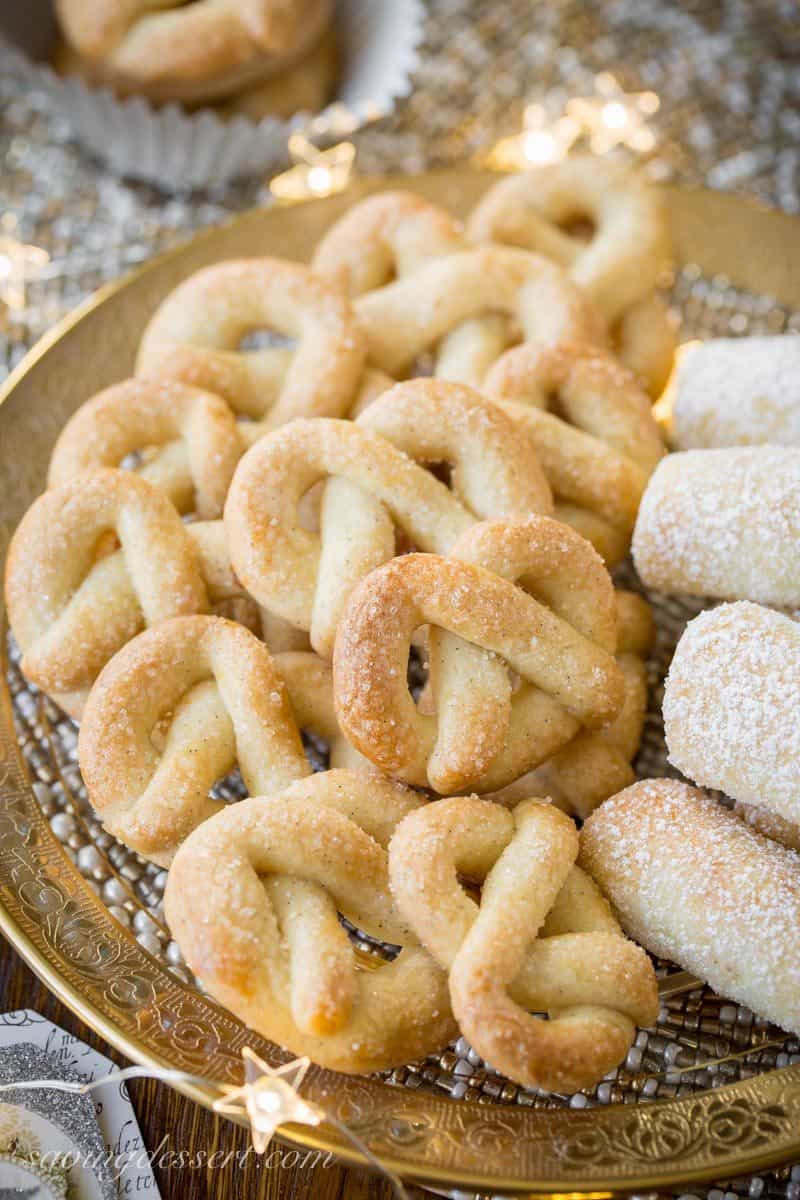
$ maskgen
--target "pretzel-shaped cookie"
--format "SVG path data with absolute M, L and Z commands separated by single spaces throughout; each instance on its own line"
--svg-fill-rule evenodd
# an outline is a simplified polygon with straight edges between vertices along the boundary
M 275 790 L 310 772 L 282 679 L 265 646 L 241 625 L 217 617 L 197 616 L 170 620 L 137 636 L 113 657 L 94 684 L 85 707 L 79 737 L 79 759 L 91 802 L 109 831 L 143 855 L 165 866 L 191 830 L 225 805 L 209 798 L 209 789 L 238 763 L 249 793 Z
M 316 247 L 311 263 L 313 272 L 337 285 L 352 299 L 383 286 L 392 280 L 412 274 L 433 259 L 465 248 L 462 227 L 447 211 L 408 191 L 388 191 L 375 194 L 352 206 L 325 234 Z
M 547 803 L 524 801 L 512 813 L 475 796 L 439 800 L 409 814 L 399 825 L 390 842 L 390 883 L 398 908 L 437 962 L 448 972 L 452 1008 L 463 1035 L 494 1068 L 525 1086 L 570 1093 L 592 1085 L 626 1056 L 637 1025 L 652 1025 L 659 1011 L 654 971 L 644 951 L 625 938 L 609 907 L 590 878 L 574 865 L 578 850 L 578 834 L 571 820 Z M 458 876 L 483 884 L 480 907 L 464 891 Z M 546 1010 L 551 1020 L 531 1015 Z
M 476 645 L 470 645 L 442 629 L 430 630 L 428 649 L 431 690 L 438 719 L 438 745 L 429 765 L 429 778 L 436 790 L 450 793 L 470 789 L 491 791 L 518 778 L 562 746 L 565 738 L 574 741 L 578 723 L 567 734 L 563 713 L 537 689 L 522 685 L 514 695 L 506 666 Z M 532 516 L 520 521 L 489 521 L 474 525 L 453 546 L 450 557 L 484 568 L 522 588 L 593 644 L 613 653 L 617 646 L 616 601 L 609 575 L 587 541 L 564 525 L 545 517 Z M 585 739 L 601 737 L 582 731 Z
M 666 214 L 660 196 L 641 174 L 611 160 L 585 155 L 504 178 L 490 188 L 472 212 L 468 224 L 469 237 L 476 242 L 497 242 L 537 252 L 567 268 L 575 282 L 584 290 L 610 324 L 650 293 L 670 264 L 671 250 Z M 571 223 L 588 219 L 595 230 L 588 243 L 566 231 Z
M 670 242 L 666 217 L 660 197 L 641 175 L 611 160 L 579 156 L 507 178 L 492 186 L 472 212 L 467 228 L 472 241 L 508 244 L 539 253 L 561 265 L 586 292 L 609 324 L 612 343 L 623 363 L 640 379 L 652 397 L 659 396 L 669 376 L 676 347 L 675 329 L 667 308 L 653 290 L 670 264 Z M 589 242 L 569 232 L 569 225 L 588 219 L 595 229 Z
M 443 1048 L 457 1031 L 449 1007 L 446 975 L 423 949 L 395 909 L 389 889 L 387 844 L 396 823 L 422 800 L 389 783 L 356 772 L 331 771 L 300 782 L 275 795 L 243 800 L 200 826 L 181 847 L 170 869 L 165 896 L 165 915 L 188 963 L 215 998 L 265 1037 L 328 1068 L 348 1072 L 374 1071 L 398 1065 Z M 397 959 L 374 970 L 357 972 L 354 949 L 337 918 L 337 910 L 374 937 L 403 946 Z
M 338 627 L 334 653 L 334 696 L 341 729 L 360 752 L 390 776 L 444 793 L 464 785 L 487 791 L 501 787 L 566 744 L 583 725 L 594 729 L 613 719 L 623 702 L 623 679 L 612 656 L 615 648 L 615 602 L 611 582 L 591 547 L 566 527 L 542 517 L 508 525 L 521 543 L 529 523 L 539 522 L 539 561 L 532 561 L 528 543 L 526 565 L 547 605 L 508 579 L 474 564 L 423 554 L 410 554 L 391 561 L 370 574 L 353 592 Z M 406 686 L 406 669 L 414 630 L 430 624 L 430 674 L 435 716 L 416 706 Z M 521 677 L 521 686 L 513 697 L 507 665 Z M 516 578 L 517 570 L 512 558 L 508 574 Z
M 299 416 L 338 416 L 349 410 L 359 386 L 365 357 L 365 342 L 347 298 L 335 287 L 298 264 L 272 258 L 232 260 L 207 267 L 189 277 L 164 299 L 143 333 L 137 364 L 137 375 L 175 379 L 219 394 L 235 412 L 274 428 Z M 270 326 L 299 341 L 287 367 L 287 351 L 271 349 L 241 352 L 236 349 L 247 333 Z
M 130 379 L 105 389 L 82 405 L 65 425 L 55 445 L 49 466 L 48 485 L 55 488 L 84 471 L 105 467 L 118 467 L 128 456 L 145 452 L 138 473 L 165 491 L 180 512 L 196 512 L 201 519 L 220 518 L 234 469 L 245 447 L 232 411 L 221 397 L 171 381 Z
M 624 701 L 619 713 L 609 725 L 598 731 L 581 730 L 566 746 L 541 765 L 500 790 L 489 794 L 487 798 L 510 807 L 533 795 L 546 795 L 562 810 L 583 820 L 606 799 L 634 782 L 636 776 L 631 764 L 639 748 L 647 706 L 647 678 L 644 659 L 651 649 L 654 635 L 653 617 L 648 604 L 638 594 L 617 590 L 617 662 L 624 679 Z
M 539 255 L 500 246 L 486 246 L 436 258 L 416 272 L 360 297 L 353 303 L 367 338 L 369 360 L 372 364 L 394 376 L 409 368 L 423 352 L 439 344 L 445 336 L 475 318 L 483 318 L 494 312 L 511 318 L 520 326 L 526 339 L 537 339 L 550 344 L 566 338 L 604 345 L 606 336 L 602 321 L 588 300 L 560 268 Z
M 289 63 L 318 37 L 331 15 L 328 0 L 213 0 L 188 5 L 172 0 L 90 0 L 57 0 L 57 14 L 69 43 L 90 60 L 99 61 L 114 79 L 148 85 L 150 94 L 159 99 L 197 99 L 223 95 Z
M 154 625 L 173 616 L 207 611 L 210 597 L 201 570 L 196 546 L 166 495 L 132 472 L 101 468 L 40 495 L 24 516 L 12 539 L 6 566 L 5 590 L 11 628 L 23 653 L 22 668 L 26 676 L 47 692 L 57 694 L 68 711 L 79 710 L 83 696 L 70 694 L 86 690 L 112 655 L 145 625 Z M 103 555 L 109 530 L 117 536 L 121 551 Z
M 530 342 L 508 351 L 493 365 L 483 387 L 531 437 L 557 500 L 556 514 L 591 541 L 611 566 L 626 555 L 640 502 L 649 477 L 664 454 L 664 447 L 649 402 L 628 371 L 602 350 L 584 344 L 563 342 L 550 347 Z M 549 404 L 557 411 L 546 411 Z
M 398 278 L 412 274 L 434 259 L 467 249 L 461 225 L 445 210 L 410 192 L 380 192 L 353 206 L 327 232 L 317 247 L 312 262 L 313 270 L 342 287 L 353 300 Z M 488 313 L 468 320 L 443 337 L 436 349 L 434 373 L 438 377 L 478 387 L 488 368 L 510 343 L 510 321 L 500 313 Z
M 330 655 L 340 613 L 355 582 L 395 554 L 395 523 L 416 546 L 443 554 L 475 519 L 496 512 L 523 512 L 549 507 L 549 491 L 529 442 L 499 410 L 474 391 L 454 385 L 422 380 L 399 385 L 373 403 L 355 424 L 331 420 L 297 421 L 263 438 L 240 460 L 226 503 L 225 520 L 234 568 L 247 589 L 263 606 L 300 629 L 311 630 L 311 645 L 321 654 Z M 318 481 L 330 476 L 323 496 L 320 535 L 302 528 L 297 519 L 297 503 Z M 449 461 L 453 466 L 453 492 L 407 455 L 429 462 Z

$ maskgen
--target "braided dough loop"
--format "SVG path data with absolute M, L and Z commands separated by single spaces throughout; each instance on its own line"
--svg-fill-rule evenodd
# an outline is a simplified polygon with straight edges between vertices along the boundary
M 450 214 L 411 192 L 389 191 L 372 196 L 353 206 L 326 233 L 316 247 L 311 264 L 313 272 L 339 286 L 352 300 L 395 279 L 412 274 L 433 258 L 453 253 L 464 248 L 461 226 Z
M 420 803 L 421 799 L 389 783 L 354 772 L 341 770 L 315 775 L 274 795 L 241 801 L 204 824 L 183 844 L 171 867 L 165 895 L 165 915 L 189 965 L 216 999 L 265 1037 L 328 1068 L 353 1073 L 386 1069 L 442 1049 L 457 1031 L 449 1007 L 446 976 L 416 941 L 394 906 L 388 886 L 388 857 L 385 847 L 397 822 Z M 336 916 L 338 910 L 374 937 L 404 946 L 397 959 L 374 970 L 357 972 L 354 951 Z
M 508 418 L 478 394 L 460 386 L 420 380 L 399 385 L 373 403 L 354 424 L 329 420 L 299 421 L 266 437 L 250 450 L 237 468 L 226 505 L 226 522 L 234 567 L 249 591 L 266 607 L 299 628 L 310 630 L 312 646 L 321 654 L 330 655 L 340 614 L 353 587 L 362 577 L 395 554 L 395 524 L 421 549 L 444 553 L 475 518 L 498 512 L 526 512 L 550 507 L 549 490 L 529 441 L 520 435 Z M 316 483 L 327 476 L 318 535 L 301 527 L 296 516 L 299 499 Z M 411 459 L 427 462 L 446 460 L 453 465 L 452 491 Z
M 428 650 L 431 690 L 438 719 L 439 744 L 429 764 L 428 777 L 437 791 L 451 793 L 469 789 L 485 791 L 503 786 L 541 762 L 576 734 L 581 725 L 560 712 L 560 706 L 523 682 L 514 694 L 506 665 L 481 649 L 442 629 L 430 630 Z M 579 637 L 611 654 L 616 648 L 616 606 L 612 583 L 600 559 L 585 540 L 565 526 L 546 517 L 531 516 L 521 521 L 487 521 L 473 526 L 453 546 L 450 557 L 481 567 L 519 586 L 573 628 Z
M 399 383 L 382 394 L 358 419 L 358 425 L 382 436 L 421 465 L 445 463 L 450 467 L 450 485 L 453 492 L 476 517 L 552 512 L 552 496 L 532 440 L 474 388 L 447 381 L 422 378 Z
M 299 501 L 315 484 L 331 475 L 349 482 L 366 497 L 373 496 L 379 503 L 355 508 L 355 516 L 364 515 L 357 531 L 350 520 L 351 567 L 359 577 L 394 555 L 394 520 L 406 531 L 415 543 L 433 549 L 449 546 L 472 521 L 469 513 L 444 485 L 385 440 L 350 422 L 321 419 L 299 420 L 262 438 L 240 461 L 226 501 L 225 520 L 234 568 L 246 587 L 262 605 L 298 628 L 312 631 L 312 644 L 318 644 L 314 629 L 323 541 L 327 533 L 324 517 L 320 535 L 301 527 L 298 518 Z M 330 580 L 334 603 L 340 604 L 337 579 Z M 330 591 L 322 599 L 327 610 L 333 607 Z M 345 498 L 349 514 L 350 493 Z
M 81 600 L 72 602 L 62 621 L 63 628 L 61 640 L 66 646 L 72 637 L 81 637 L 84 629 L 90 630 L 89 649 L 96 657 L 91 667 L 97 674 L 105 662 L 104 654 L 114 653 L 142 628 L 145 622 L 135 587 L 126 564 L 124 552 L 120 549 L 96 560 L 80 588 Z M 222 521 L 198 521 L 182 526 L 187 536 L 187 549 L 192 553 L 212 611 L 236 612 L 236 619 L 256 628 L 259 622 L 255 604 L 246 594 L 232 570 Z M 94 675 L 78 690 L 65 694 L 50 691 L 54 698 L 74 719 L 80 719 L 90 686 L 94 679 Z M 96 645 L 94 639 L 99 629 L 107 642 Z M 62 489 L 54 489 L 60 496 Z
M 57 0 L 57 15 L 69 43 L 88 59 L 101 64 L 111 80 L 129 90 L 143 89 L 155 99 L 201 100 L 226 95 L 251 81 L 291 64 L 320 34 L 330 18 L 330 0 L 205 0 L 187 5 L 174 0 Z
M 143 856 L 167 866 L 179 845 L 196 826 L 225 806 L 209 797 L 209 790 L 238 764 L 249 793 L 276 789 L 310 772 L 282 680 L 265 646 L 241 625 L 216 617 L 198 616 L 174 619 L 140 634 L 119 651 L 99 676 L 86 703 L 79 735 L 79 760 L 91 802 L 108 830 Z
M 56 487 L 82 472 L 103 467 L 117 467 L 131 454 L 146 452 L 137 473 L 165 491 L 180 512 L 195 512 L 204 521 L 220 517 L 232 475 L 244 448 L 233 413 L 221 397 L 171 381 L 130 379 L 105 389 L 81 406 L 63 428 L 51 456 L 47 486 Z
M 617 715 L 609 725 L 598 731 L 581 730 L 567 745 L 538 767 L 487 797 L 510 808 L 521 800 L 537 794 L 546 795 L 562 810 L 583 820 L 607 798 L 633 783 L 636 777 L 631 764 L 639 748 L 647 707 L 647 674 L 644 660 L 652 647 L 654 632 L 652 612 L 644 599 L 633 592 L 617 591 L 617 662 L 624 680 L 624 701 Z
M 603 346 L 606 337 L 602 320 L 585 297 L 560 268 L 539 255 L 499 246 L 486 246 L 435 259 L 412 274 L 358 298 L 354 306 L 367 338 L 369 361 L 393 376 L 409 368 L 423 352 L 437 345 L 448 334 L 470 320 L 497 313 L 510 317 L 520 326 L 525 339 L 537 339 L 550 345 L 562 339 L 580 340 Z
M 306 267 L 275 258 L 233 260 L 205 268 L 186 279 L 159 306 L 144 332 L 137 362 L 137 375 L 176 379 L 221 395 L 235 412 L 263 423 L 271 429 L 300 416 L 339 416 L 347 411 L 358 391 L 365 354 L 365 342 L 349 303 L 337 288 L 312 274 Z M 238 353 L 237 347 L 247 334 L 267 326 L 299 341 L 286 371 L 286 351 L 271 349 Z
M 557 498 L 557 515 L 591 540 L 612 566 L 627 553 L 640 501 L 649 477 L 665 451 L 649 402 L 628 371 L 606 353 L 590 345 L 564 342 L 551 347 L 529 342 L 507 352 L 496 362 L 485 380 L 484 388 L 530 435 Z M 559 414 L 546 411 L 553 403 Z
M 410 554 L 391 561 L 368 576 L 353 592 L 338 628 L 334 652 L 334 697 L 341 728 L 350 742 L 385 773 L 417 786 L 445 790 L 457 776 L 456 770 L 483 759 L 482 740 L 493 736 L 492 750 L 498 743 L 496 724 L 504 720 L 505 745 L 479 783 L 487 790 L 507 782 L 566 743 L 581 726 L 596 727 L 613 718 L 623 701 L 623 682 L 613 658 L 613 604 L 605 645 L 594 642 L 518 586 L 481 567 L 432 555 Z M 448 690 L 447 658 L 431 674 L 436 712 L 451 704 L 459 719 L 430 715 L 416 706 L 406 686 L 406 670 L 413 632 L 423 625 L 437 626 L 462 640 L 465 660 L 469 663 L 471 685 L 498 707 L 481 712 Z M 490 655 L 496 655 L 533 688 L 521 688 L 516 703 L 511 700 L 509 679 Z M 456 661 L 452 676 L 456 684 L 461 680 Z M 473 656 L 473 646 L 492 653 Z M 564 607 L 575 607 L 565 594 Z
M 437 801 L 408 815 L 399 825 L 390 844 L 390 882 L 398 907 L 434 958 L 448 973 L 453 1012 L 466 1039 L 492 1066 L 523 1085 L 569 1093 L 591 1085 L 622 1060 L 632 1044 L 635 1024 L 651 1025 L 659 1013 L 654 972 L 644 952 L 625 939 L 608 906 L 591 880 L 573 865 L 578 851 L 578 833 L 569 819 L 549 805 L 527 800 L 511 812 L 473 796 Z M 458 881 L 459 876 L 484 883 L 479 907 Z M 528 1014 L 548 1011 L 549 1022 Z
M 447 212 L 411 192 L 386 192 L 369 197 L 349 210 L 326 234 L 318 246 L 312 261 L 313 270 L 340 285 L 353 300 L 398 278 L 413 274 L 433 259 L 467 249 L 461 225 Z M 438 377 L 479 387 L 487 369 L 509 344 L 511 331 L 509 318 L 499 313 L 489 313 L 467 320 L 445 335 L 437 346 L 433 373 Z
M 473 210 L 467 226 L 471 241 L 503 243 L 539 253 L 567 268 L 575 281 L 587 294 L 610 324 L 651 292 L 670 265 L 671 250 L 667 219 L 661 197 L 642 175 L 619 163 L 593 156 L 578 156 L 564 161 L 505 178 L 492 187 Z M 596 231 L 588 244 L 564 231 L 564 226 L 588 217 Z
M 71 693 L 88 687 L 111 656 L 142 628 L 175 616 L 206 611 L 210 603 L 192 540 L 167 496 L 131 471 L 103 469 L 79 477 L 40 496 L 26 513 L 15 532 L 8 555 L 5 585 L 10 624 L 23 654 L 22 668 L 27 677 L 49 693 Z M 122 553 L 97 557 L 110 530 L 117 536 Z

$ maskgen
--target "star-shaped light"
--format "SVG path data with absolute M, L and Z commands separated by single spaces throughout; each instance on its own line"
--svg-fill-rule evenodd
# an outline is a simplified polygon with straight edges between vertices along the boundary
M 626 93 L 612 74 L 605 72 L 595 77 L 595 94 L 576 98 L 568 102 L 565 114 L 576 123 L 582 136 L 587 138 L 591 150 L 598 154 L 604 154 L 620 145 L 639 153 L 647 153 L 653 149 L 656 141 L 654 133 L 648 126 L 648 121 L 660 108 L 660 100 L 656 93 L 648 91 Z
M 30 279 L 34 278 L 49 261 L 49 254 L 43 249 L 34 245 L 24 243 L 19 236 L 19 224 L 15 215 L 9 212 L 0 217 L 0 299 L 9 310 L 22 311 L 26 307 L 26 286 Z
M 327 150 L 320 150 L 304 134 L 296 133 L 289 138 L 288 147 L 294 166 L 274 178 L 269 185 L 272 193 L 277 199 L 293 201 L 326 196 L 343 190 L 350 181 L 356 152 L 354 144 L 346 141 L 338 143 Z
M 523 127 L 521 133 L 501 140 L 491 150 L 488 165 L 498 170 L 518 170 L 526 167 L 543 165 L 559 161 L 565 157 L 582 131 L 574 118 L 566 114 L 553 120 L 543 105 L 537 103 L 526 106 L 523 116 Z
M 213 1109 L 219 1113 L 236 1116 L 247 1115 L 250 1123 L 253 1146 L 258 1155 L 265 1152 L 279 1126 L 289 1123 L 317 1126 L 326 1118 L 324 1112 L 301 1098 L 298 1090 L 311 1064 L 308 1057 L 298 1058 L 276 1069 L 255 1054 L 248 1046 L 242 1050 L 245 1072 L 245 1083 L 240 1087 L 225 1086 L 224 1095 L 214 1102 Z

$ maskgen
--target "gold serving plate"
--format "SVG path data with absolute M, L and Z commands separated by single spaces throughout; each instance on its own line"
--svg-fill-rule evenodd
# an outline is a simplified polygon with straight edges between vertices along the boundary
M 451 1099 L 429 1086 L 403 1087 L 375 1077 L 348 1077 L 312 1068 L 303 1092 L 349 1125 L 398 1175 L 444 1191 L 455 1189 L 505 1195 L 613 1196 L 634 1191 L 672 1190 L 690 1183 L 738 1176 L 800 1157 L 800 1064 L 765 1071 L 707 1091 L 672 1088 L 672 1099 L 648 1102 L 548 1107 L 546 1098 L 507 1104 L 501 1087 L 495 1087 L 498 1103 Z M 136 1063 L 238 1083 L 242 1046 L 278 1063 L 284 1055 L 171 971 L 167 962 L 118 922 L 57 839 L 39 802 L 22 746 L 48 756 L 46 723 L 32 717 L 24 733 L 15 727 L 10 690 L 4 683 L 0 693 L 0 926 L 7 937 L 54 993 L 96 1031 Z M 93 393 L 131 373 L 140 332 L 157 304 L 183 278 L 207 264 L 233 257 L 270 254 L 306 260 L 322 232 L 358 198 L 385 186 L 406 186 L 463 216 L 493 178 L 483 171 L 464 168 L 399 180 L 358 180 L 347 192 L 327 199 L 250 212 L 151 262 L 119 284 L 104 288 L 45 337 L 12 374 L 0 396 L 0 558 L 4 558 L 12 529 L 43 486 L 51 447 L 69 415 Z M 679 265 L 695 264 L 696 275 L 800 311 L 800 222 L 729 195 L 668 188 Z M 304 1147 L 330 1151 L 351 1162 L 363 1162 L 332 1128 L 286 1127 L 285 1137 Z M 208 1105 L 209 1091 L 188 1084 L 181 1089 L 194 1100 Z M 4 681 L 14 665 L 4 656 Z

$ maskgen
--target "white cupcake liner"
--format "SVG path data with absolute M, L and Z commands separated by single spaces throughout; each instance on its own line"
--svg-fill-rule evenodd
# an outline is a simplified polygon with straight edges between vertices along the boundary
M 301 129 L 322 140 L 344 136 L 393 111 L 397 100 L 409 93 L 423 31 L 425 12 L 422 0 L 336 0 L 334 23 L 343 67 L 335 101 L 320 114 L 298 113 L 288 121 L 268 117 L 258 122 L 242 116 L 223 121 L 212 108 L 187 112 L 175 103 L 157 108 L 140 96 L 119 101 L 107 88 L 91 89 L 77 77 L 60 77 L 41 57 L 54 30 L 51 0 L 38 0 L 25 6 L 24 20 L 8 18 L 0 9 L 0 52 L 23 78 L 48 94 L 83 146 L 117 173 L 175 191 L 220 186 L 235 179 L 261 176 L 286 163 L 288 136 Z

